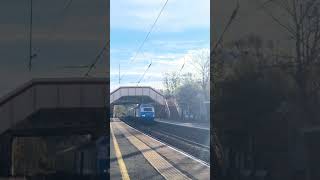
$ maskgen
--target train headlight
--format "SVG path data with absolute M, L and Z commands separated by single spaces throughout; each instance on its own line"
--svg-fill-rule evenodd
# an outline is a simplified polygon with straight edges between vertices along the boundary
M 143 115 L 140 116 L 145 117 L 144 113 Z

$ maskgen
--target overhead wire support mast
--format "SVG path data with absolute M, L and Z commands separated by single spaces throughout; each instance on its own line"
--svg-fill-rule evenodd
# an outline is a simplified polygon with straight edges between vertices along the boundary
M 133 59 L 132 58 L 130 62 L 129 63 L 129 64 L 133 62 L 134 61 L 141 50 L 146 41 L 149 37 L 151 33 L 151 32 L 155 26 L 158 20 L 162 13 L 168 2 L 168 0 L 166 0 L 166 1 L 162 7 L 157 17 L 152 25 L 145 38 L 139 47 Z M 125 74 L 124 74 L 120 77 L 120 81 L 122 79 Z

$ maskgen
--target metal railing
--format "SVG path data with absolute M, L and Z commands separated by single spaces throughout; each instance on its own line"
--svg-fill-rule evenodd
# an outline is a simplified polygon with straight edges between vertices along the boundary
M 171 113 L 167 102 L 167 99 L 165 99 L 165 103 L 166 111 L 169 119 L 171 117 Z

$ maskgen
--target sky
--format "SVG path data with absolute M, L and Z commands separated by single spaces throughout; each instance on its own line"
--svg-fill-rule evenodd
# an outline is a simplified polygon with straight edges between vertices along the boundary
M 0 3 L 0 90 L 0 96 L 9 92 L 25 83 L 32 78 L 49 77 L 83 77 L 88 68 L 77 68 L 78 66 L 89 65 L 94 59 L 107 41 L 108 34 L 109 16 L 107 5 L 107 1 L 103 0 L 33 0 L 33 16 L 32 51 L 37 55 L 32 64 L 32 71 L 28 72 L 29 48 L 30 6 L 30 1 L 12 0 L 1 0 Z M 104 53 L 96 68 L 92 71 L 91 76 L 106 77 L 109 75 L 107 64 L 108 58 L 108 54 Z
M 167 0 L 110 0 L 110 11 L 110 89 L 111 91 L 120 86 L 151 86 L 157 89 L 163 89 L 163 73 L 177 72 L 185 62 L 185 66 L 180 73 L 194 72 L 194 68 L 191 64 L 192 58 L 195 54 L 205 51 L 209 52 L 210 44 L 210 0 L 183 0 L 169 0 L 156 24 L 145 43 L 138 53 L 138 50 L 163 6 Z M 121 80 L 119 85 L 119 63 L 120 65 L 120 74 Z M 148 71 L 145 71 L 151 62 L 152 64 Z M 143 77 L 143 78 L 138 85 L 137 82 Z M 143 76 L 144 72 L 147 73 Z

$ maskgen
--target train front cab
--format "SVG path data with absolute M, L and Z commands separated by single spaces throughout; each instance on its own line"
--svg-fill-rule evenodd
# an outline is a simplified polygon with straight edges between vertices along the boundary
M 144 122 L 144 123 L 148 123 L 150 124 L 156 122 L 154 121 L 155 117 L 155 111 L 153 106 L 141 106 L 140 108 L 140 112 L 139 116 L 140 120 Z

